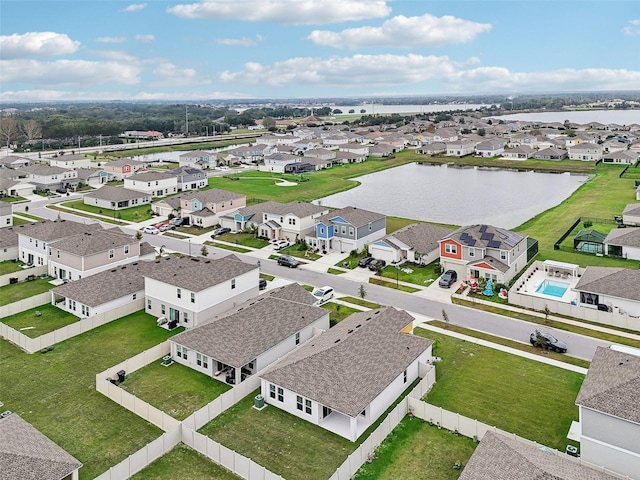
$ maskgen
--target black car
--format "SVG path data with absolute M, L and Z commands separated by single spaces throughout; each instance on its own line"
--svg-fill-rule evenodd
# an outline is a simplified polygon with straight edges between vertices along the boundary
M 457 281 L 457 272 L 454 270 L 447 270 L 441 277 L 439 281 L 439 286 L 442 287 L 448 288 Z
M 566 353 L 567 349 L 567 344 L 555 338 L 554 336 L 547 332 L 541 332 L 536 330 L 530 334 L 530 341 L 531 345 L 535 347 L 539 347 L 547 349 L 561 353 Z
M 369 270 L 374 271 L 381 269 L 386 266 L 386 262 L 385 260 L 377 259 L 373 259 L 368 265 Z
M 228 233 L 232 232 L 231 231 L 231 229 L 227 227 L 220 227 L 222 228 L 218 228 L 212 231 L 212 235 L 210 236 L 214 237 Z
M 359 260 L 358 265 L 358 266 L 363 268 L 368 266 L 374 259 L 374 258 L 370 256 L 366 256 Z
M 259 290 L 263 290 L 266 289 L 267 283 L 266 279 L 260 278 L 259 281 Z
M 55 191 L 60 194 L 64 194 L 68 193 L 68 190 L 66 188 L 62 187 L 61 188 L 57 188 Z
M 282 255 L 278 257 L 277 263 L 282 266 L 286 266 L 290 268 L 294 268 L 298 266 L 299 262 L 293 257 L 288 255 Z

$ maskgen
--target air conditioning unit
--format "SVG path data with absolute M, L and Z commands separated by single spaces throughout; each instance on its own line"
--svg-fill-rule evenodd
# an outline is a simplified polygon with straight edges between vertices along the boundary
M 5 411 L 1 413 L 0 414 L 0 418 L 4 418 L 12 414 L 13 413 L 9 410 L 8 410 L 6 411 Z

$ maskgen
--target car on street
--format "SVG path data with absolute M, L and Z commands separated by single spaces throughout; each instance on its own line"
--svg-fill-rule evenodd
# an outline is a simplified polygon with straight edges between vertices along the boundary
M 384 260 L 379 259 L 375 259 L 370 262 L 369 262 L 367 266 L 368 266 L 369 270 L 374 271 L 384 268 L 386 265 L 386 261 Z
M 144 233 L 151 234 L 155 235 L 160 233 L 160 230 L 153 226 L 145 226 L 142 231 Z
M 541 332 L 537 330 L 530 334 L 530 342 L 532 346 L 546 349 L 561 353 L 566 353 L 567 349 L 567 344 L 562 341 L 557 339 L 553 335 L 548 332 Z
M 298 259 L 297 261 L 294 257 L 287 255 L 280 255 L 277 260 L 277 263 L 282 266 L 286 266 L 290 268 L 296 268 L 299 264 Z
M 457 272 L 454 270 L 447 270 L 440 278 L 439 282 L 439 286 L 445 288 L 450 288 L 457 280 Z
M 212 231 L 212 235 L 210 236 L 214 237 L 222 235 L 231 232 L 231 229 L 227 227 L 221 227 Z
M 274 241 L 273 246 L 274 250 L 281 250 L 288 247 L 290 245 L 288 241 L 284 240 L 279 240 L 275 242 Z
M 312 294 L 316 299 L 315 305 L 320 305 L 324 303 L 333 298 L 334 294 L 334 289 L 329 286 L 325 286 L 316 288 L 312 291 Z
M 360 267 L 364 268 L 368 266 L 374 259 L 374 258 L 370 256 L 366 256 L 359 260 L 358 265 Z

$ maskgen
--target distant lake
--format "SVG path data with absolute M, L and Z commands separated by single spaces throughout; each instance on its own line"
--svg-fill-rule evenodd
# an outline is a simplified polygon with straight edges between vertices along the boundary
M 414 163 L 356 178 L 362 185 L 348 191 L 321 198 L 322 205 L 339 208 L 353 206 L 382 213 L 388 215 L 447 224 L 462 225 L 485 223 L 504 228 L 514 228 L 540 213 L 557 205 L 570 196 L 589 177 L 578 175 L 479 169 L 475 167 L 463 168 L 421 165 Z
M 345 106 L 341 105 L 331 106 L 332 110 L 339 109 L 344 113 L 337 115 L 347 115 L 360 114 L 361 110 L 365 110 L 364 114 L 391 114 L 396 113 L 400 114 L 415 113 L 424 113 L 443 112 L 455 110 L 476 110 L 485 107 L 490 107 L 490 105 L 478 104 L 456 104 L 402 105 L 366 104 L 360 105 L 351 105 Z M 348 112 L 353 109 L 355 113 L 349 114 Z
M 621 125 L 629 125 L 635 123 L 640 124 L 640 110 L 594 110 L 590 111 L 566 111 L 552 112 L 522 113 L 489 117 L 507 121 L 509 120 L 532 121 L 547 123 L 557 122 L 562 123 L 566 120 L 574 123 L 581 124 L 596 122 L 607 124 L 615 123 Z

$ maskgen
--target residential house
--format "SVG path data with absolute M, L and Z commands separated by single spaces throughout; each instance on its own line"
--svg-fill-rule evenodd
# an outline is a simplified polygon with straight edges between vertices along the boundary
M 102 231 L 102 228 L 99 223 L 80 223 L 68 220 L 54 220 L 56 221 L 44 220 L 46 221 L 22 225 L 14 227 L 18 235 L 18 247 L 19 259 L 27 264 L 40 266 L 48 264 L 49 254 L 49 244 L 58 240 L 81 233 Z
M 302 157 L 296 155 L 292 155 L 284 153 L 275 153 L 264 157 L 264 165 L 260 165 L 259 168 L 262 171 L 278 173 L 285 173 L 287 166 L 292 164 L 299 163 L 303 161 Z
M 8 202 L 0 201 L 0 228 L 9 227 L 13 226 L 13 209 L 12 204 Z
M 146 312 L 157 317 L 164 317 L 170 321 L 175 321 L 177 325 L 193 328 L 229 309 L 234 307 L 258 294 L 259 272 L 258 266 L 243 262 L 233 255 L 213 260 L 188 257 L 177 258 L 167 257 L 158 261 L 157 267 L 145 274 Z
M 249 300 L 196 328 L 190 329 L 171 338 L 171 355 L 175 361 L 221 381 L 233 384 L 238 384 L 310 340 L 321 331 L 329 330 L 329 311 L 313 305 L 316 298 L 296 283 L 265 293 Z
M 306 238 L 307 244 L 324 251 L 338 251 L 342 252 L 354 250 L 362 250 L 364 246 L 373 243 L 386 235 L 386 215 L 353 207 L 346 207 L 328 213 L 315 219 L 315 235 Z
M 314 231 L 316 220 L 329 212 L 329 208 L 309 203 L 297 201 L 286 203 L 268 202 L 256 206 L 261 210 L 262 220 L 258 225 L 258 236 L 270 239 L 287 239 L 292 242 L 298 241 Z
M 367 156 L 363 154 L 360 154 L 349 151 L 337 150 L 339 151 L 335 151 L 335 157 L 333 161 L 334 164 L 339 163 L 344 164 L 357 163 L 361 163 L 366 161 Z
M 447 147 L 445 143 L 441 142 L 434 142 L 425 144 L 417 149 L 417 153 L 421 154 L 430 155 L 437 155 L 445 153 L 447 151 Z
M 49 159 L 49 165 L 66 169 L 89 168 L 91 165 L 91 159 L 81 155 L 69 154 L 71 155 L 62 155 Z
M 638 160 L 638 155 L 629 151 L 623 150 L 619 151 L 614 151 L 610 153 L 605 154 L 602 158 L 602 162 L 606 164 L 617 164 L 634 165 Z
M 39 164 L 22 168 L 21 172 L 28 174 L 28 183 L 34 184 L 37 189 L 46 191 L 49 190 L 55 190 L 61 188 L 70 188 L 72 183 L 77 183 L 77 172 L 73 170 L 59 167 L 55 167 Z
M 20 169 L 29 166 L 33 163 L 31 159 L 24 157 L 12 155 L 8 155 L 0 158 L 0 168 L 15 169 Z
M 28 480 L 78 480 L 82 463 L 51 440 L 17 414 L 6 411 L 0 418 L 0 473 L 3 479 Z
M 15 197 L 33 194 L 36 187 L 35 185 L 29 182 L 29 175 L 25 172 L 16 169 L 0 168 L 0 197 Z
M 188 218 L 190 224 L 202 227 L 209 227 L 220 223 L 220 216 L 224 214 L 246 206 L 246 195 L 219 189 L 211 189 L 209 190 L 183 193 L 180 197 L 180 213 L 183 218 Z
M 501 155 L 504 151 L 504 141 L 501 139 L 495 138 L 497 139 L 487 139 L 475 145 L 475 155 L 486 158 L 496 157 Z
M 614 229 L 609 232 L 603 241 L 605 252 L 607 255 L 620 257 L 630 259 L 640 260 L 640 228 L 636 227 L 631 228 Z
M 368 249 L 369 254 L 375 258 L 384 260 L 388 263 L 397 263 L 406 261 L 421 264 L 428 264 L 434 261 L 439 257 L 440 252 L 438 241 L 453 231 L 448 228 L 426 223 L 416 223 L 408 225 L 397 231 L 375 242 L 369 244 Z
M 532 157 L 534 155 L 534 151 L 530 146 L 522 145 L 518 146 L 504 150 L 501 156 L 506 159 L 513 160 L 525 160 Z
M 0 262 L 11 260 L 15 260 L 19 258 L 18 243 L 18 236 L 16 227 L 6 227 L 4 228 L 0 228 Z
M 462 227 L 446 236 L 439 241 L 440 247 L 440 264 L 443 271 L 451 269 L 456 271 L 460 280 L 468 279 L 472 275 L 476 278 L 483 277 L 499 283 L 508 284 L 527 263 L 527 236 L 498 227 L 483 224 Z
M 558 148 L 550 147 L 549 148 L 545 148 L 534 153 L 533 156 L 534 159 L 549 160 L 553 160 L 558 161 L 567 158 L 567 151 Z
M 48 275 L 65 280 L 75 280 L 93 275 L 102 271 L 141 259 L 141 242 L 130 235 L 124 233 L 117 229 L 104 229 L 99 231 L 89 232 L 83 232 L 50 242 L 48 246 Z
M 151 171 L 143 173 L 139 173 L 129 176 L 124 179 L 124 187 L 132 190 L 136 190 L 147 194 L 152 197 L 162 197 L 177 193 L 178 189 L 178 180 L 176 176 L 168 172 L 160 172 Z
M 216 167 L 218 164 L 220 158 L 220 154 L 199 150 L 195 150 L 179 155 L 179 166 L 182 167 L 204 169 L 204 170 Z
M 299 141 L 299 137 L 287 134 L 288 135 L 263 135 L 256 138 L 256 145 L 265 145 L 269 146 L 282 145 L 293 144 Z
M 340 146 L 338 152 L 345 152 L 362 156 L 367 157 L 369 154 L 369 146 L 361 143 L 348 143 L 350 144 Z
M 622 213 L 622 217 L 624 225 L 631 225 L 640 227 L 640 203 L 632 203 L 634 204 L 629 204 L 625 206 Z
M 102 164 L 101 168 L 108 173 L 110 179 L 120 180 L 124 180 L 125 178 L 135 174 L 139 171 L 146 169 L 146 163 L 134 160 L 126 159 L 120 159 Z
M 601 466 L 608 470 L 635 479 L 639 478 L 640 466 L 640 392 L 638 386 L 640 382 L 640 351 L 627 347 L 622 349 L 597 347 L 576 400 L 579 412 L 581 430 L 580 435 L 580 450 L 581 459 L 592 464 Z
M 613 313 L 626 314 L 630 316 L 640 316 L 640 279 L 640 270 L 617 267 L 600 267 L 588 266 L 573 289 L 578 293 L 578 306 L 596 309 L 602 304 L 612 308 Z
M 76 168 L 77 180 L 78 184 L 82 183 L 82 184 L 94 187 L 98 187 L 107 183 L 108 181 L 108 173 L 103 170 L 92 169 L 88 168 Z
M 256 164 L 262 161 L 265 156 L 274 154 L 278 152 L 276 145 L 267 145 L 258 143 L 253 145 L 239 146 L 228 149 L 226 152 L 228 159 L 227 163 L 234 163 L 238 164 L 242 163 L 251 164 Z M 293 142 L 289 143 L 285 143 L 285 145 L 292 145 Z M 290 139 L 294 137 L 289 136 Z
M 318 148 L 312 149 L 304 152 L 303 157 L 306 161 L 311 158 L 318 159 L 326 161 L 330 164 L 332 160 L 336 158 L 336 150 L 331 150 L 324 148 Z
M 137 190 L 134 190 L 122 187 L 116 187 L 105 185 L 92 192 L 88 193 L 83 196 L 83 204 L 114 210 L 120 210 L 141 205 L 150 204 L 152 197 L 148 193 Z
M 161 199 L 159 199 L 151 204 L 151 207 L 154 212 L 160 216 L 167 217 L 170 215 L 177 216 L 181 216 L 181 200 L 189 194 L 179 194 Z
M 597 161 L 601 159 L 603 155 L 603 147 L 600 145 L 588 142 L 584 142 L 582 143 L 568 147 L 569 158 L 573 160 L 592 161 Z
M 411 383 L 419 377 L 419 365 L 431 362 L 433 341 L 411 335 L 413 317 L 406 312 L 391 307 L 355 313 L 293 352 L 261 373 L 261 393 L 268 404 L 335 433 L 355 442 L 393 403 Z
M 461 138 L 454 141 L 449 142 L 445 142 L 447 147 L 446 154 L 448 156 L 452 156 L 461 157 L 475 153 L 475 148 L 476 142 L 465 138 Z
M 570 480 L 614 480 L 619 478 L 591 467 L 583 463 L 577 462 L 575 458 L 563 453 L 551 451 L 544 446 L 527 441 L 519 437 L 509 436 L 488 430 L 484 435 L 459 476 L 459 480 L 533 480 L 537 479 Z
M 169 172 L 173 175 L 177 177 L 178 191 L 195 190 L 206 187 L 208 184 L 208 179 L 207 175 L 203 170 L 193 167 L 181 166 Z
M 394 147 L 390 144 L 384 143 L 377 143 L 368 147 L 369 152 L 368 153 L 369 156 L 375 158 L 385 158 L 389 157 L 396 151 Z
M 557 138 L 553 138 L 548 135 L 548 138 L 539 140 L 537 146 L 538 150 L 542 150 L 550 148 L 553 148 L 561 150 L 566 150 L 564 140 Z
M 513 148 L 523 146 L 530 147 L 528 148 L 533 149 L 538 146 L 539 138 L 533 134 L 527 133 L 517 133 L 519 134 L 511 135 L 508 139 L 508 147 Z
M 628 145 L 628 141 L 616 138 L 611 138 L 604 141 L 602 145 L 606 154 L 615 152 L 626 151 Z
M 164 136 L 161 132 L 148 130 L 149 131 L 139 131 L 136 130 L 132 131 L 126 131 L 118 136 L 126 139 L 149 140 L 158 140 L 164 138 Z

